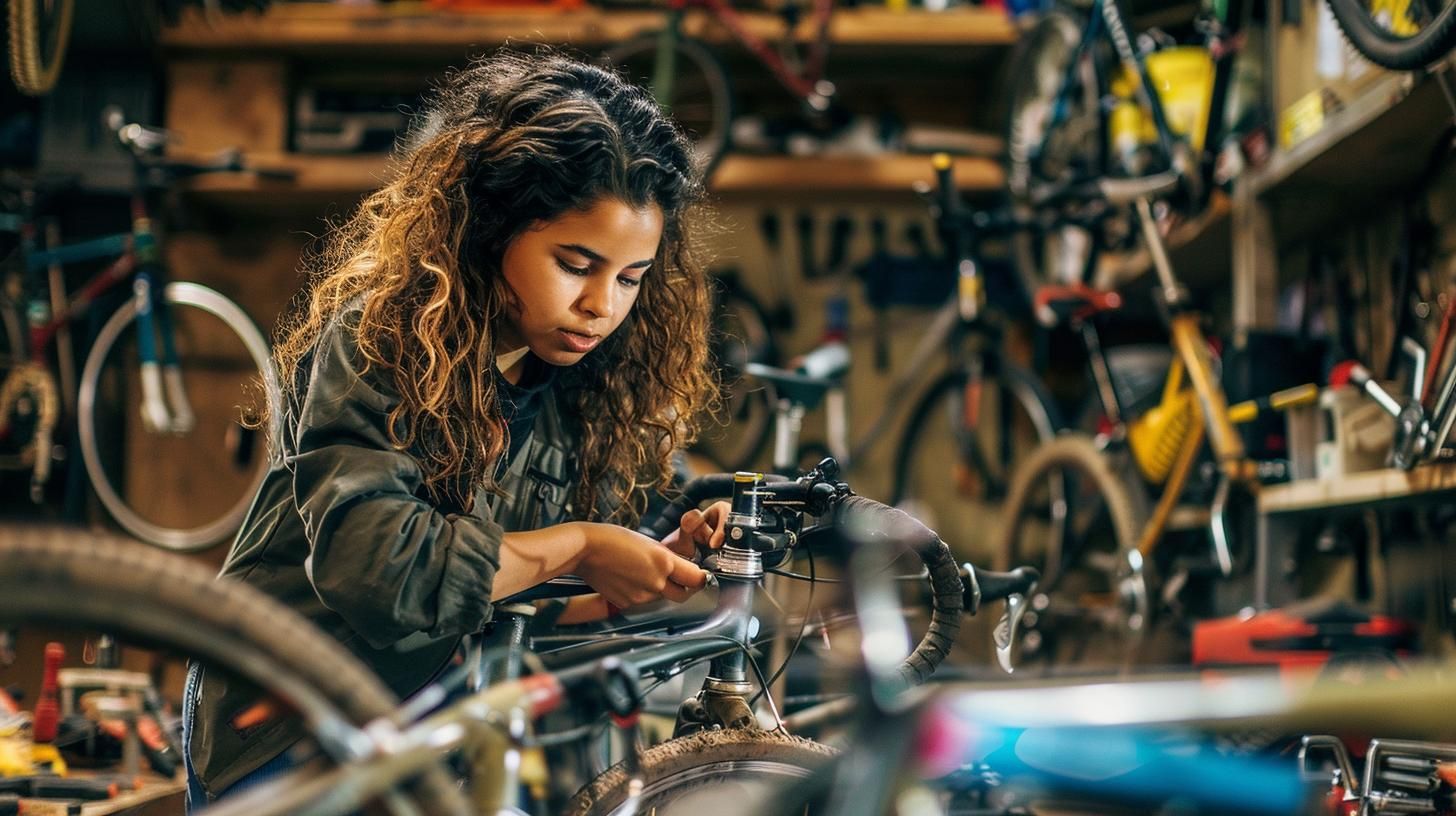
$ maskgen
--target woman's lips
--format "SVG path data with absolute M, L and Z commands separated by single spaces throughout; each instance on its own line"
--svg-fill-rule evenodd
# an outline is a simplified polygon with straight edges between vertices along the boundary
M 594 348 L 603 339 L 598 335 L 587 335 L 564 329 L 558 329 L 557 333 L 566 347 L 571 351 L 577 353 L 585 353 Z

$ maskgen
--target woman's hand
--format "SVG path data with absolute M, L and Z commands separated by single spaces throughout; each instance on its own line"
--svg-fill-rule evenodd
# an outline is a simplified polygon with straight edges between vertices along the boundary
M 661 544 L 680 556 L 695 560 L 698 546 L 716 549 L 722 547 L 726 533 L 726 519 L 730 509 L 729 503 L 720 501 L 711 505 L 705 510 L 693 509 L 686 512 L 681 518 L 679 528 L 662 539 Z
M 584 525 L 586 543 L 574 571 L 615 607 L 626 608 L 665 598 L 681 604 L 706 585 L 709 573 L 660 543 L 629 529 L 614 525 L 593 523 Z

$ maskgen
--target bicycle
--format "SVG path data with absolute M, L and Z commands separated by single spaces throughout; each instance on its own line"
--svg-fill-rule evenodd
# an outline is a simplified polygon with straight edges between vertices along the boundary
M 1058 212 L 1055 228 L 1013 236 L 1013 256 L 1030 292 L 1044 285 L 1085 283 L 1103 249 L 1121 247 L 1140 236 L 1137 218 L 1108 217 L 1105 199 L 1066 194 L 1112 178 L 1135 183 L 1150 176 L 1174 182 L 1165 199 L 1180 214 L 1193 217 L 1205 208 L 1214 186 L 1224 180 L 1217 161 L 1226 134 L 1224 118 L 1233 64 L 1243 42 L 1238 30 L 1245 8 L 1241 1 L 1217 5 L 1218 14 L 1197 21 L 1207 45 L 1166 48 L 1146 53 L 1136 48 L 1124 4 L 1118 0 L 1093 0 L 1086 13 L 1063 4 L 1046 13 L 1022 39 L 1012 63 L 1007 148 L 1007 184 L 1013 208 L 1022 216 Z
M 148 205 L 148 193 L 179 178 L 217 172 L 267 173 L 247 166 L 237 152 L 226 152 L 210 163 L 191 163 L 162 158 L 169 133 L 126 121 L 119 109 L 106 112 L 107 130 L 133 160 L 130 231 L 63 245 L 42 239 L 41 196 L 34 186 L 21 186 L 18 214 L 0 215 L 0 228 L 20 235 L 9 297 L 0 299 L 5 326 L 4 378 L 0 383 L 0 433 L 13 453 L 4 465 L 30 470 L 32 500 L 41 501 L 56 453 L 55 437 L 64 408 L 70 413 L 73 393 L 77 437 L 87 477 L 105 511 L 127 532 L 148 543 L 174 550 L 200 550 L 233 534 L 266 472 L 266 449 L 278 426 L 277 386 L 267 340 L 243 310 L 219 292 L 193 282 L 168 280 L 163 263 L 163 246 Z M 209 477 L 225 485 L 209 498 L 188 492 L 185 506 L 158 509 L 144 503 L 157 497 L 142 489 L 146 474 L 126 471 L 127 463 L 144 462 L 143 449 L 154 457 L 170 451 L 177 461 L 210 461 Z M 184 380 L 205 376 L 230 383 L 240 396 L 244 387 L 261 387 L 268 408 L 266 420 L 241 422 L 237 409 L 199 401 Z M 131 294 L 98 329 L 78 378 L 73 369 L 67 332 L 71 323 L 94 312 L 103 294 L 127 286 Z M 107 260 L 109 264 L 72 293 L 65 292 L 64 266 Z M 58 342 L 55 373 L 49 367 L 52 342 Z M 135 436 L 107 435 L 117 425 Z M 117 459 L 117 448 L 132 452 Z
M 896 448 L 890 503 L 903 508 L 935 528 L 953 532 L 959 537 L 976 528 L 1007 491 L 1013 466 L 1037 446 L 1050 442 L 1063 427 L 1059 409 L 1040 380 L 1006 352 L 1004 315 L 988 305 L 986 281 L 980 252 L 981 242 L 1034 227 L 1003 211 L 972 211 L 964 205 L 955 187 L 952 159 L 944 154 L 935 157 L 937 190 L 921 189 L 950 253 L 944 272 L 952 291 L 928 322 L 909 357 L 885 391 L 892 396 L 863 431 L 851 440 L 845 388 L 852 362 L 847 344 L 834 340 L 805 354 L 794 371 L 753 363 L 744 370 L 768 386 L 765 392 L 776 402 L 773 466 L 778 473 L 795 472 L 805 459 L 829 454 L 850 470 L 889 434 L 888 429 L 909 402 L 908 422 Z M 826 405 L 828 438 L 824 453 L 799 441 L 803 418 L 822 403 Z M 933 357 L 944 354 L 946 363 L 917 396 L 908 398 L 927 371 L 934 371 Z
M 1097 317 L 1122 305 L 1118 295 L 1079 286 L 1045 286 L 1035 296 L 1039 314 L 1078 327 L 1087 348 L 1094 391 L 1106 418 L 1101 433 L 1067 432 L 1027 456 L 1013 476 L 997 540 L 998 563 L 1028 564 L 1040 568 L 1045 578 L 1026 620 L 1021 660 L 1039 662 L 1045 669 L 1076 667 L 1130 668 L 1158 618 L 1169 624 L 1188 616 L 1194 599 L 1186 589 L 1203 576 L 1226 582 L 1245 564 L 1248 548 L 1237 548 L 1236 522 L 1263 481 L 1287 477 L 1285 462 L 1252 460 L 1236 426 L 1269 411 L 1311 404 L 1319 394 L 1309 383 L 1231 406 L 1222 387 L 1198 311 L 1174 275 L 1154 219 L 1149 198 L 1175 189 L 1178 180 L 1167 177 L 1131 184 L 1113 179 L 1098 186 L 1097 196 L 1113 207 L 1131 206 L 1137 214 L 1160 284 L 1156 292 L 1167 309 L 1172 356 L 1145 355 L 1141 347 L 1105 350 L 1098 336 Z M 1167 545 L 1170 532 L 1205 532 L 1209 539 L 1184 547 Z M 1206 436 L 1213 461 L 1204 472 L 1199 466 Z M 1164 606 L 1176 614 L 1159 614 Z
M 823 73 L 829 46 L 829 27 L 833 12 L 833 0 L 813 0 L 810 16 L 813 33 L 811 41 L 803 53 L 793 42 L 800 15 L 798 4 L 783 5 L 784 35 L 777 43 L 770 43 L 747 26 L 743 18 L 728 0 L 668 0 L 665 26 L 661 31 L 640 35 L 606 51 L 601 60 L 622 70 L 632 81 L 652 89 L 655 98 L 691 138 L 704 179 L 709 177 L 731 145 L 734 108 L 730 78 L 713 49 L 702 41 L 683 32 L 684 19 L 689 9 L 703 9 L 768 69 L 783 88 L 798 101 L 812 121 L 823 121 L 828 116 L 835 90 Z
M 443 756 L 459 748 L 473 769 L 469 806 L 486 813 L 511 805 L 518 792 L 513 780 L 521 751 L 552 736 L 529 736 L 529 720 L 563 703 L 564 689 L 601 688 L 591 704 L 597 714 L 614 713 L 630 735 L 646 678 L 671 677 L 692 661 L 710 660 L 710 677 L 680 716 L 680 738 L 637 755 L 580 794 L 568 811 L 605 814 L 634 795 L 651 808 L 656 789 L 662 802 L 685 796 L 698 773 L 677 773 L 666 759 L 693 745 L 698 765 L 737 762 L 747 750 L 763 762 L 738 774 L 796 778 L 831 754 L 828 748 L 759 727 L 750 707 L 754 690 L 771 687 L 752 650 L 757 639 L 752 605 L 757 581 L 792 550 L 866 561 L 879 577 L 894 579 L 882 568 L 905 548 L 921 555 L 927 572 L 911 577 L 935 587 L 931 626 L 914 651 L 903 659 L 880 647 L 870 658 L 890 680 L 879 690 L 886 701 L 928 677 L 948 649 L 964 613 L 999 598 L 1025 593 L 1037 576 L 1027 570 L 1000 576 L 955 563 L 944 543 L 927 529 L 895 510 L 853 495 L 827 465 L 795 481 L 770 481 L 758 473 L 695 480 L 654 529 L 676 526 L 673 518 L 705 497 L 732 493 L 731 541 L 711 566 L 720 588 L 717 607 L 707 620 L 684 631 L 646 628 L 539 642 L 552 647 L 535 653 L 522 650 L 521 604 L 588 591 L 580 582 L 563 578 L 500 602 L 512 637 L 502 681 L 486 686 L 486 667 L 495 657 L 479 651 L 393 711 L 376 681 L 357 677 L 351 657 L 294 616 L 245 586 L 212 580 L 203 570 L 163 553 L 107 542 L 37 542 L 18 537 L 0 543 L 0 589 L 8 601 L 0 610 L 0 626 L 34 623 L 100 626 L 156 647 L 168 647 L 205 659 L 209 669 L 252 681 L 301 716 L 317 758 L 310 769 L 218 802 L 210 813 L 343 813 L 381 795 L 389 805 L 430 791 L 399 791 L 401 784 L 435 768 Z M 464 812 L 461 792 L 447 782 L 434 801 L 415 801 L 429 813 Z M 903 627 L 896 598 L 876 613 Z M 511 677 L 511 655 L 540 672 Z M 450 692 L 463 689 L 467 695 L 449 702 Z M 557 740 L 581 739 L 580 729 Z M 804 516 L 822 519 L 804 527 Z

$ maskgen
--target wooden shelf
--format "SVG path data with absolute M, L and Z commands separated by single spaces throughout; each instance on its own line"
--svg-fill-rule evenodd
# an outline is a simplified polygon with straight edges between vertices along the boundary
M 1321 130 L 1287 150 L 1275 150 L 1263 166 L 1246 172 L 1241 181 L 1254 196 L 1273 204 L 1274 231 L 1282 245 L 1293 242 L 1346 217 L 1367 217 L 1371 206 L 1381 198 L 1402 195 L 1423 182 L 1431 157 L 1452 116 L 1435 80 L 1410 74 L 1389 74 L 1327 116 Z
M 1181 282 L 1196 286 L 1219 283 L 1227 279 L 1230 260 L 1230 221 L 1231 205 L 1228 196 L 1216 191 L 1203 212 L 1196 217 L 1176 225 L 1165 238 L 1175 275 Z M 1096 273 L 1095 284 L 1098 289 L 1117 289 L 1136 281 L 1154 270 L 1150 254 L 1144 247 L 1131 252 L 1100 257 Z
M 1386 469 L 1356 473 L 1329 480 L 1305 480 L 1267 487 L 1261 490 L 1258 497 L 1259 511 L 1264 514 L 1274 514 L 1318 511 L 1336 508 L 1360 507 L 1428 497 L 1456 490 L 1456 464 L 1443 463 L 1418 467 L 1412 470 Z
M 894 155 L 871 157 L 805 157 L 728 155 L 715 173 L 712 188 L 717 195 L 768 193 L 806 194 L 825 193 L 909 193 L 916 181 L 935 182 L 930 156 Z M 199 177 L 188 181 L 188 193 L 217 203 L 261 208 L 279 207 L 281 198 L 293 196 L 313 202 L 322 197 L 358 197 L 380 186 L 389 174 L 389 159 L 381 155 L 341 156 L 280 155 L 249 155 L 249 161 L 260 168 L 289 169 L 297 175 L 293 180 L 266 179 L 246 174 L 223 174 Z M 1001 165 L 994 160 L 982 158 L 958 158 L 955 172 L 963 191 L 997 190 L 1003 182 Z
M 160 43 L 171 51 L 266 51 L 305 54 L 378 51 L 429 53 L 444 48 L 464 49 L 513 42 L 595 46 L 617 42 L 663 26 L 663 13 L 651 10 L 608 10 L 592 7 L 570 10 L 511 9 L 478 13 L 447 13 L 415 1 L 362 7 L 315 3 L 277 3 L 261 14 L 234 14 L 212 19 L 199 9 L 186 8 L 178 23 L 163 30 Z M 1007 46 L 1016 42 L 1017 28 L 1004 13 L 980 8 L 959 8 L 944 12 L 893 12 L 879 7 L 837 10 L 831 24 L 831 38 L 836 45 L 928 47 Z M 729 37 L 725 28 L 705 13 L 693 13 L 684 21 L 684 30 L 693 36 L 721 40 Z M 759 36 L 777 38 L 783 30 L 779 17 L 758 11 L 741 14 L 747 28 Z M 806 42 L 813 34 L 807 18 L 794 33 Z

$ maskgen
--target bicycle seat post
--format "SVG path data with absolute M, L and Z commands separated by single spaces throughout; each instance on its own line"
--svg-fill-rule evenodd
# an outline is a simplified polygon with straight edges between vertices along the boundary
M 1135 203 L 1137 213 L 1147 247 L 1159 280 L 1165 301 L 1170 308 L 1181 306 L 1186 300 L 1186 293 L 1175 277 L 1164 241 L 1158 231 L 1149 200 L 1146 196 L 1140 196 Z
M 796 470 L 800 437 L 804 418 L 807 412 L 807 405 L 787 397 L 779 397 L 776 402 L 773 459 L 773 468 L 777 473 L 788 474 Z

